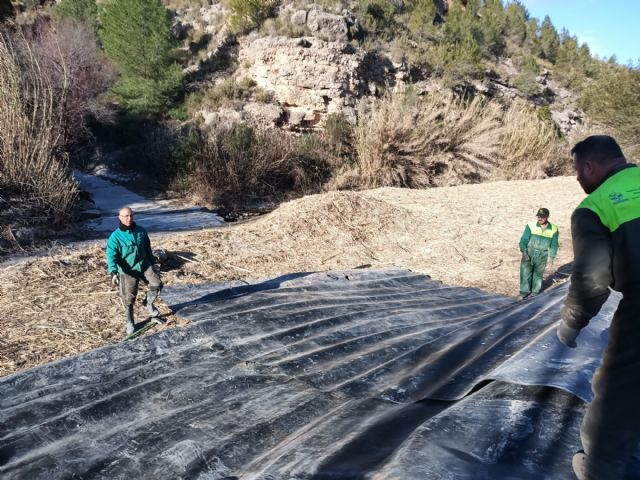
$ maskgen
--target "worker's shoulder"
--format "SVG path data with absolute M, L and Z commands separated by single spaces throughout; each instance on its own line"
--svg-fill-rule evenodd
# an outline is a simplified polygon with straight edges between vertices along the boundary
M 118 228 L 113 231 L 110 234 L 107 240 L 107 242 L 111 242 L 117 240 L 119 236 L 120 229 Z
M 590 229 L 594 226 L 603 226 L 603 224 L 600 217 L 596 211 L 588 206 L 580 205 L 572 212 L 571 219 L 572 230 L 581 229 L 585 228 Z
M 148 235 L 148 233 L 146 229 L 138 224 L 136 224 L 134 228 L 133 233 L 140 234 Z

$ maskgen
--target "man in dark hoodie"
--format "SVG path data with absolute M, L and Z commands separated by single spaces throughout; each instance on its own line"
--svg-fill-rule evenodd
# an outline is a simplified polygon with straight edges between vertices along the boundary
M 155 258 L 152 252 L 150 241 L 146 230 L 138 225 L 133 220 L 133 213 L 130 208 L 126 207 L 119 211 L 119 226 L 108 238 L 106 249 L 108 271 L 111 278 L 112 284 L 119 287 L 119 294 L 125 311 L 127 335 L 135 332 L 135 326 L 133 308 L 140 279 L 149 285 L 146 300 L 146 305 L 151 318 L 158 318 L 159 312 L 153 305 L 163 285 L 155 266 Z
M 610 288 L 622 293 L 622 299 L 613 317 L 609 332 L 609 340 L 600 365 L 592 380 L 593 400 L 587 408 L 581 430 L 581 439 L 584 450 L 573 457 L 574 472 L 580 480 L 619 480 L 623 478 L 626 465 L 640 441 L 640 184 L 640 168 L 627 162 L 618 144 L 610 136 L 591 136 L 576 144 L 571 151 L 577 173 L 577 179 L 588 196 L 572 214 L 572 231 L 574 254 L 574 263 L 569 292 L 562 310 L 557 332 L 559 340 L 570 347 L 575 347 L 579 333 L 599 311 L 609 296 Z

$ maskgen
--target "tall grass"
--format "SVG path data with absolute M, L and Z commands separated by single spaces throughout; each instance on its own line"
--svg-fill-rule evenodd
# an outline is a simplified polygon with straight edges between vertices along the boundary
M 570 173 L 571 169 L 567 143 L 560 139 L 553 121 L 545 118 L 534 108 L 522 101 L 515 101 L 506 112 L 503 120 L 504 128 L 501 145 L 500 160 L 494 174 L 494 178 L 511 180 L 516 179 L 531 179 L 542 178 Z
M 499 151 L 501 126 L 499 117 L 500 109 L 498 105 L 476 98 L 470 101 L 455 98 L 451 95 L 443 92 L 421 98 L 411 91 L 389 95 L 374 102 L 369 112 L 362 116 L 355 130 L 355 146 L 358 158 L 354 166 L 340 173 L 335 182 L 336 188 L 370 188 L 386 186 L 417 188 L 475 182 L 479 182 L 489 177 Z
M 197 201 L 227 206 L 251 205 L 264 200 L 268 202 L 282 200 L 293 194 L 317 193 L 325 181 L 329 178 L 331 170 L 328 152 L 324 142 L 319 136 L 310 134 L 296 137 L 274 128 L 256 128 L 242 124 L 238 124 L 229 129 L 215 132 L 212 139 L 195 132 L 184 147 L 183 153 L 189 162 L 187 178 L 184 184 Z
M 62 115 L 59 106 L 65 102 L 54 96 L 50 81 L 41 68 L 27 42 L 19 36 L 12 37 L 0 31 L 0 120 L 0 187 L 6 190 L 25 193 L 46 212 L 54 224 L 68 219 L 77 195 L 77 185 L 70 179 L 66 158 L 60 150 Z M 61 69 L 65 68 L 63 61 Z

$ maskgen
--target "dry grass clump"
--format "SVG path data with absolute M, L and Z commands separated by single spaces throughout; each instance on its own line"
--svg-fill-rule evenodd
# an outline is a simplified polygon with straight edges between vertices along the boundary
M 249 203 L 266 199 L 281 199 L 291 192 L 302 194 L 317 191 L 330 175 L 330 168 L 327 155 L 317 136 L 295 137 L 275 128 L 270 129 L 256 128 L 247 125 L 237 124 L 228 130 L 216 132 L 211 140 L 200 136 L 191 147 L 189 160 L 193 166 L 188 184 L 191 191 L 198 198 L 207 202 L 222 203 L 230 206 L 239 201 Z
M 501 145 L 500 160 L 493 178 L 510 180 L 515 179 L 533 179 L 566 174 L 570 174 L 570 165 L 567 144 L 560 139 L 552 122 L 541 118 L 536 110 L 522 101 L 515 101 L 506 112 L 503 120 L 504 128 Z
M 0 189 L 27 192 L 36 200 L 54 223 L 61 222 L 67 218 L 76 199 L 77 187 L 70 178 L 66 160 L 60 153 L 61 129 L 62 116 L 59 107 L 65 101 L 55 98 L 49 79 L 43 71 L 26 41 L 19 36 L 14 39 L 0 31 L 0 120 Z
M 497 104 L 485 101 L 478 97 L 468 102 L 443 92 L 422 98 L 411 91 L 388 95 L 372 104 L 371 111 L 361 119 L 355 130 L 357 158 L 355 166 L 342 172 L 335 181 L 337 188 L 395 186 L 415 188 L 478 182 L 488 178 L 499 150 L 501 126 L 499 118 L 500 109 Z
M 7 375 L 23 369 L 83 352 L 120 341 L 125 335 L 123 309 L 116 290 L 112 287 L 106 274 L 106 261 L 104 251 L 99 245 L 77 250 L 59 249 L 56 253 L 13 265 L 4 265 L 0 270 L 0 328 L 3 333 L 0 343 L 0 375 Z M 136 322 L 147 318 L 144 308 L 139 301 L 136 305 Z M 168 328 L 184 322 L 168 315 L 168 325 L 152 329 Z M 161 305 L 161 312 L 168 312 Z M 138 300 L 143 297 L 139 292 Z

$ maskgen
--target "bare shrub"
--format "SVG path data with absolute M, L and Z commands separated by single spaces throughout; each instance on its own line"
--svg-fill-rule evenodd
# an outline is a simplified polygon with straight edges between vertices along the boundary
M 443 92 L 422 99 L 411 91 L 389 95 L 373 103 L 370 113 L 362 116 L 355 130 L 355 144 L 357 159 L 355 165 L 340 172 L 332 183 L 334 188 L 370 188 L 386 186 L 417 188 L 475 182 L 479 182 L 489 177 L 499 149 L 501 128 L 498 106 L 478 98 L 468 102 Z
M 516 100 L 507 111 L 504 117 L 504 133 L 501 146 L 500 161 L 494 174 L 494 179 L 531 179 L 542 178 L 570 173 L 571 167 L 566 143 L 559 138 L 554 124 L 541 116 L 537 110 L 524 102 Z
M 8 34 L 0 32 L 0 127 L 0 189 L 29 193 L 32 200 L 37 202 L 55 224 L 69 217 L 77 194 L 77 186 L 70 178 L 65 157 L 60 149 L 62 126 L 62 116 L 50 81 L 24 37 L 16 36 L 13 40 Z
M 188 157 L 190 164 L 187 168 L 190 173 L 186 184 L 196 199 L 202 202 L 235 205 L 265 200 L 280 200 L 292 194 L 317 193 L 330 174 L 330 166 L 320 137 L 313 135 L 293 136 L 277 129 L 258 129 L 242 124 L 238 124 L 225 131 L 218 131 L 209 140 L 199 133 L 193 133 L 181 155 Z
M 100 97 L 112 84 L 115 78 L 113 68 L 98 48 L 94 28 L 65 18 L 53 23 L 41 20 L 28 34 L 28 41 L 42 71 L 47 75 L 54 93 L 54 100 L 60 103 L 59 108 L 61 112 L 62 142 L 68 150 L 73 151 L 90 139 L 91 135 L 86 123 L 88 116 L 103 120 L 112 114 Z

